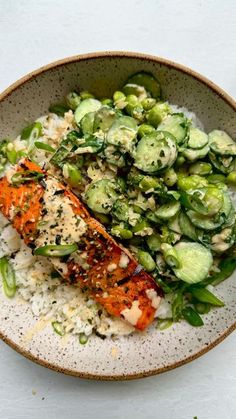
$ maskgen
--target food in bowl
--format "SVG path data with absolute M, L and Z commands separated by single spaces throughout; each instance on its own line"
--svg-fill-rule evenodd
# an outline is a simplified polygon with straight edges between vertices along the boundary
M 160 83 L 150 74 L 142 72 L 130 77 L 126 84 L 110 98 L 99 100 L 88 92 L 72 92 L 67 95 L 65 104 L 50 105 L 48 115 L 40 117 L 14 140 L 2 140 L 1 148 L 0 208 L 3 214 L 1 221 L 1 271 L 4 290 L 9 297 L 16 295 L 31 303 L 33 314 L 46 316 L 58 334 L 72 333 L 78 335 L 84 344 L 93 331 L 103 337 L 131 333 L 136 329 L 144 330 L 156 316 L 158 327 L 162 329 L 181 319 L 185 320 L 193 326 L 203 326 L 204 316 L 212 307 L 225 305 L 212 287 L 231 275 L 235 267 L 235 212 L 228 185 L 235 184 L 235 165 L 236 145 L 227 133 L 215 129 L 207 135 L 195 115 L 161 100 Z M 82 240 L 88 223 L 95 233 L 99 232 L 102 245 L 102 258 L 92 237 Z M 70 215 L 73 205 L 79 208 L 78 218 L 71 226 Z M 89 274 L 98 268 L 96 279 Z M 23 236 L 25 244 L 13 227 Z M 115 277 L 110 288 L 110 277 Z M 135 276 L 141 280 L 135 285 Z

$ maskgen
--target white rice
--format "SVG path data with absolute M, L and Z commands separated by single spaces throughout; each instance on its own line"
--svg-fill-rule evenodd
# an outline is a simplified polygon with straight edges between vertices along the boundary
M 128 325 L 120 319 L 109 316 L 105 310 L 91 299 L 86 292 L 83 292 L 76 286 L 63 283 L 58 279 L 52 279 L 51 274 L 53 268 L 49 261 L 44 258 L 36 257 L 32 255 L 31 251 L 20 238 L 18 234 L 11 226 L 7 220 L 0 213 L 0 257 L 8 256 L 16 273 L 17 295 L 20 300 L 29 303 L 33 314 L 38 318 L 45 317 L 62 324 L 66 332 L 75 335 L 83 333 L 88 336 L 95 331 L 105 336 L 122 335 L 126 335 L 133 332 L 134 328 Z M 43 136 L 37 140 L 55 147 L 57 147 L 62 138 L 74 127 L 73 113 L 70 111 L 65 114 L 63 118 L 53 114 L 43 116 L 37 119 L 43 124 Z M 97 168 L 88 168 L 88 176 L 94 180 L 105 176 L 114 177 L 116 173 L 103 167 L 101 162 L 97 161 Z M 175 112 L 184 112 L 188 118 L 192 119 L 194 125 L 202 129 L 202 125 L 194 113 L 190 112 L 186 109 L 171 105 Z M 170 302 L 163 300 L 158 310 L 157 314 L 162 318 L 171 317 L 171 311 Z M 33 157 L 39 164 L 48 163 L 51 155 L 41 150 L 35 150 Z M 14 147 L 18 150 L 23 150 L 27 151 L 27 143 L 18 136 L 14 141 Z M 10 164 L 6 169 L 11 170 Z M 49 170 L 56 171 L 49 166 Z
M 185 107 L 181 107 L 177 105 L 170 104 L 170 108 L 171 107 L 173 112 L 176 113 L 184 113 L 185 116 L 189 119 L 190 119 L 193 126 L 199 128 L 199 129 L 204 130 L 204 127 L 201 121 L 200 121 L 195 113 L 190 111 Z
M 0 226 L 5 226 L 2 230 L 0 236 L 0 257 L 8 256 L 16 274 L 17 295 L 20 299 L 30 303 L 33 314 L 37 317 L 45 316 L 53 321 L 57 321 L 63 324 L 65 332 L 77 335 L 83 333 L 89 336 L 94 331 L 106 336 L 117 335 L 124 335 L 132 332 L 134 329 L 121 320 L 110 317 L 100 306 L 90 299 L 87 293 L 81 291 L 78 287 L 61 282 L 59 279 L 52 279 L 51 274 L 53 267 L 49 261 L 42 257 L 33 256 L 30 249 L 24 243 L 20 238 L 18 234 L 9 224 L 5 217 L 0 214 Z
M 18 234 L 11 226 L 6 218 L 0 213 L 0 257 L 8 256 L 16 273 L 17 295 L 20 299 L 30 303 L 31 309 L 34 315 L 39 318 L 43 316 L 52 320 L 61 322 L 66 332 L 76 335 L 83 333 L 88 336 L 95 331 L 104 336 L 121 335 L 130 334 L 135 329 L 119 319 L 109 316 L 105 310 L 91 299 L 86 292 L 82 292 L 78 287 L 64 283 L 57 279 L 51 279 L 51 272 L 54 270 L 51 264 L 43 258 L 33 256 L 30 249 L 23 242 Z M 61 139 L 73 128 L 73 115 L 70 110 L 63 118 L 53 114 L 43 116 L 38 119 L 43 125 L 43 135 L 38 140 L 56 147 Z M 40 164 L 47 162 L 51 156 L 49 152 L 45 159 L 45 151 L 40 150 L 36 150 L 33 157 Z M 13 142 L 16 150 L 27 150 L 27 143 L 18 136 Z M 6 170 L 11 170 L 10 164 Z

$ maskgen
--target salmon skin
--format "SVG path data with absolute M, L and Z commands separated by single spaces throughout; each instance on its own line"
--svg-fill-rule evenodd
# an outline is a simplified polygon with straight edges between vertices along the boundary
M 10 221 L 27 245 L 33 249 L 37 247 L 55 244 L 68 244 L 75 243 L 79 246 L 77 251 L 66 257 L 51 257 L 50 261 L 63 278 L 73 284 L 77 284 L 83 289 L 88 290 L 90 296 L 104 307 L 110 315 L 119 317 L 140 330 L 147 328 L 153 320 L 162 296 L 162 291 L 151 276 L 142 269 L 126 249 L 117 244 L 98 221 L 91 217 L 87 210 L 75 194 L 54 177 L 47 173 L 34 163 L 26 159 L 18 163 L 14 170 L 23 182 L 14 183 L 8 175 L 0 179 L 0 210 Z M 27 177 L 27 173 L 33 173 L 33 178 Z

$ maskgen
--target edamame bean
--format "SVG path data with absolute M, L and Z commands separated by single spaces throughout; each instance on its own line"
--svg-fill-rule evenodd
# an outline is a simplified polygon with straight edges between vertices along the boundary
M 193 164 L 192 164 L 189 169 L 190 174 L 203 176 L 208 175 L 212 172 L 212 167 L 210 163 L 202 162 L 197 162 Z
M 138 129 L 138 134 L 139 138 L 141 138 L 145 135 L 149 134 L 155 131 L 155 128 L 151 125 L 147 124 L 143 123 L 145 124 L 141 124 Z
M 118 225 L 116 226 L 114 226 L 111 230 L 111 234 L 122 239 L 130 239 L 134 236 L 133 235 L 132 231 L 124 228 Z
M 95 96 L 91 93 L 87 91 L 82 91 L 81 93 L 80 91 L 80 96 L 82 100 L 88 99 L 90 98 L 94 98 Z
M 182 166 L 185 162 L 186 160 L 184 156 L 179 155 L 176 160 L 175 163 L 175 164 L 177 167 Z
M 182 175 L 179 175 L 177 180 L 178 188 L 181 190 L 185 191 L 193 189 L 200 188 L 204 187 L 208 185 L 208 183 L 206 179 L 197 175 L 192 175 L 187 177 Z
M 113 106 L 113 102 L 112 99 L 107 98 L 103 98 L 101 101 L 102 105 L 112 107 Z
M 66 97 L 66 101 L 68 106 L 73 110 L 75 110 L 80 103 L 81 101 L 81 97 L 75 92 L 70 92 Z
M 131 83 L 127 83 L 122 89 L 125 95 L 127 96 L 131 94 L 132 94 L 138 97 L 139 98 L 145 98 L 147 97 L 147 93 L 145 88 L 143 86 Z
M 156 100 L 153 98 L 146 98 L 142 100 L 141 103 L 143 107 L 144 110 L 147 111 L 148 111 L 153 108 L 156 103 Z
M 157 128 L 160 123 L 167 115 L 171 110 L 169 106 L 165 103 L 157 103 L 149 112 L 147 116 L 147 119 L 148 123 L 152 125 L 156 128 Z
M 172 186 L 177 182 L 177 175 L 173 168 L 170 168 L 166 170 L 164 174 L 164 181 L 166 185 L 171 187 Z
M 227 183 L 232 185 L 235 186 L 236 186 L 236 171 L 233 171 L 227 176 L 226 181 Z
M 127 113 L 140 121 L 144 120 L 143 119 L 143 108 L 138 99 L 135 95 L 128 95 L 126 98 L 126 100 L 127 104 L 125 108 Z
M 120 91 L 115 91 L 113 95 L 113 101 L 116 102 L 120 101 L 121 99 L 124 100 L 126 99 L 126 97 L 124 93 Z
M 136 96 L 132 94 L 130 96 L 129 94 L 126 98 L 127 105 L 126 106 L 126 111 L 129 113 L 131 113 L 132 109 L 139 104 L 139 102 L 137 96 Z
M 141 221 L 136 224 L 132 229 L 132 232 L 133 230 L 134 234 L 138 234 L 142 232 L 142 231 L 146 231 L 144 230 L 151 227 L 150 226 L 148 222 L 145 219 Z
M 144 176 L 140 183 L 139 184 L 140 189 L 146 192 L 150 190 L 151 192 L 159 186 L 159 184 L 158 180 L 153 177 L 149 176 Z
M 138 250 L 138 258 L 139 262 L 144 268 L 147 272 L 150 272 L 154 270 L 156 266 L 155 262 L 151 255 L 147 252 L 140 250 Z
M 119 109 L 123 109 L 127 106 L 126 97 L 123 92 L 119 91 L 115 91 L 113 95 L 113 99 L 115 107 Z

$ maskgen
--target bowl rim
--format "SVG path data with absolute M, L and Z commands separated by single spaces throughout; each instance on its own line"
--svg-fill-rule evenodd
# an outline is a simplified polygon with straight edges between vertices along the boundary
M 70 56 L 59 60 L 54 61 L 35 70 L 23 76 L 0 93 L 0 102 L 1 102 L 24 84 L 40 75 L 58 67 L 75 62 L 105 58 L 126 58 L 137 59 L 145 61 L 147 60 L 155 62 L 177 70 L 194 78 L 212 90 L 216 95 L 220 97 L 236 112 L 236 101 L 227 93 L 217 85 L 206 77 L 186 66 L 164 58 L 143 53 L 123 51 L 103 51 L 101 52 L 95 52 Z M 172 364 L 155 369 L 141 371 L 143 372 L 121 375 L 105 375 L 88 373 L 84 373 L 61 367 L 44 360 L 32 354 L 30 351 L 23 348 L 5 335 L 4 333 L 0 331 L 0 339 L 17 352 L 35 363 L 55 371 L 69 375 L 87 379 L 112 381 L 137 379 L 156 375 L 171 370 L 188 363 L 200 357 L 212 349 L 221 342 L 236 329 L 236 321 L 225 329 L 223 333 L 216 339 L 205 347 L 194 354 Z

